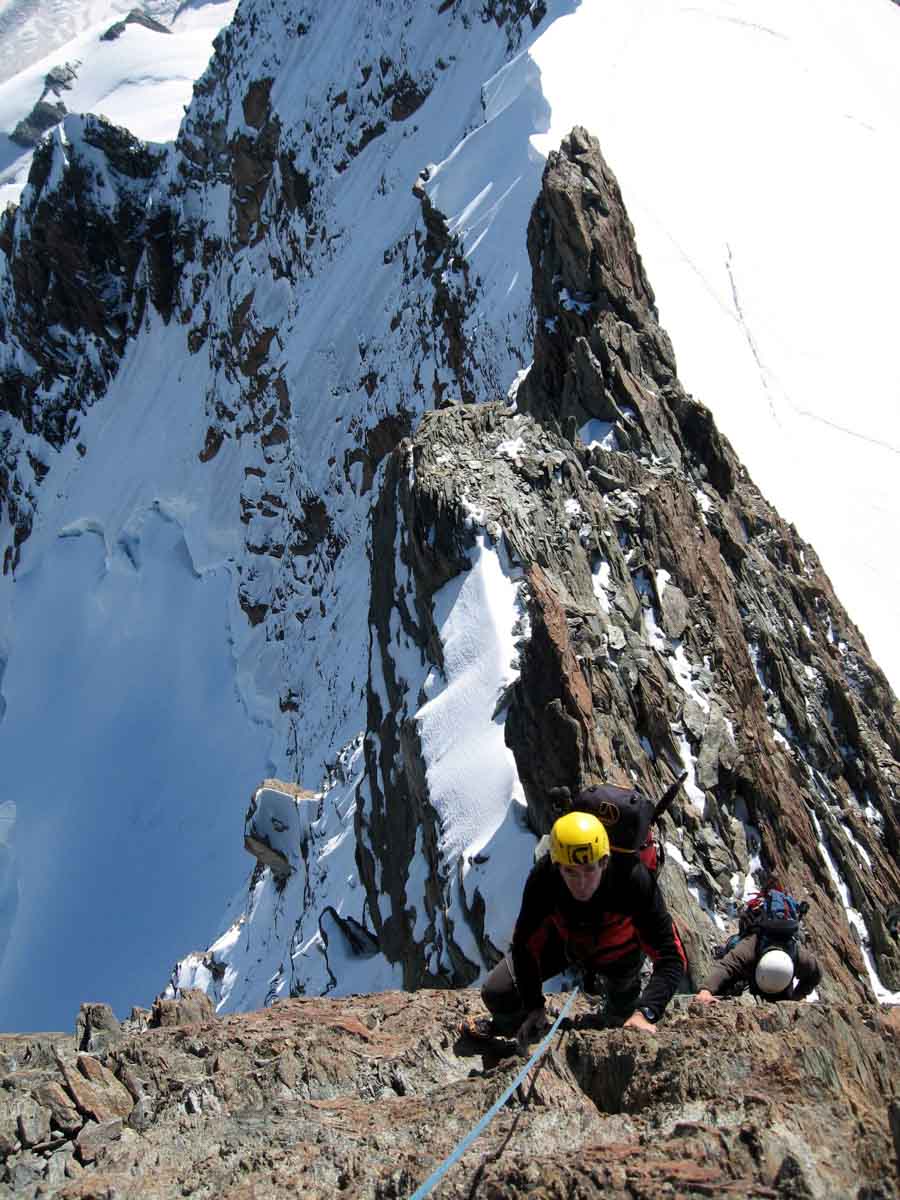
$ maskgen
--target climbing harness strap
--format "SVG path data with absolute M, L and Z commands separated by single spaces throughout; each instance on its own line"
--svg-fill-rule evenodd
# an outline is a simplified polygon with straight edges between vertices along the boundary
M 571 1006 L 579 990 L 575 986 L 553 1024 L 530 1058 L 505 1090 L 467 1135 L 459 1143 L 451 1153 L 411 1196 L 409 1200 L 423 1200 L 451 1167 L 456 1163 L 504 1105 L 532 1067 L 542 1057 Z

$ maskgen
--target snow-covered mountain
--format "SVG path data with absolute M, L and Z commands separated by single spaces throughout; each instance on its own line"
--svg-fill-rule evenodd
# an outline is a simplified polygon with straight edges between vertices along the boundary
M 849 10 L 843 0 L 761 0 L 672 5 L 649 0 L 602 0 L 556 22 L 535 45 L 534 56 L 551 110 L 550 129 L 532 141 L 545 154 L 578 122 L 597 133 L 620 182 L 665 327 L 674 341 L 682 381 L 708 406 L 764 493 L 818 550 L 836 588 L 896 691 L 900 688 L 900 651 L 894 598 L 900 590 L 900 558 L 893 552 L 900 515 L 900 492 L 895 483 L 900 443 L 900 368 L 890 352 L 900 254 L 894 199 L 900 192 L 900 20 L 888 0 L 864 0 Z
M 155 142 L 175 138 L 195 82 L 208 63 L 215 34 L 232 19 L 237 0 L 210 0 L 179 4 L 171 0 L 153 0 L 139 8 L 121 0 L 94 0 L 87 4 L 25 0 L 9 0 L 0 11 L 0 207 L 17 202 L 28 176 L 34 142 L 66 112 L 94 113 L 129 129 L 135 136 Z M 149 17 L 143 25 L 133 14 L 141 11 Z
M 197 86 L 175 143 L 140 146 L 100 121 L 71 116 L 49 133 L 0 237 L 4 577 L 0 581 L 0 747 L 3 753 L 0 1026 L 66 1026 L 81 999 L 147 1003 L 179 956 L 217 941 L 212 952 L 184 959 L 178 977 L 210 988 L 223 1008 L 254 1005 L 285 990 L 364 990 L 424 978 L 470 980 L 508 935 L 534 839 L 534 802 L 496 703 L 520 672 L 531 633 L 521 565 L 502 549 L 472 494 L 471 539 L 431 599 L 434 637 L 425 655 L 402 599 L 418 589 L 385 478 L 398 470 L 395 448 L 433 408 L 498 401 L 529 369 L 535 334 L 526 231 L 548 153 L 576 121 L 598 137 L 620 183 L 684 384 L 709 406 L 764 492 L 812 543 L 891 680 L 900 679 L 894 622 L 897 435 L 888 289 L 900 256 L 890 199 L 897 175 L 896 61 L 900 16 L 889 0 L 860 0 L 850 28 L 837 1 L 783 5 L 714 0 L 677 11 L 661 0 L 552 3 L 332 4 L 243 1 Z M 883 777 L 851 769 L 862 749 L 824 761 L 783 710 L 785 689 L 747 633 L 772 727 L 823 796 L 806 823 L 840 920 L 854 924 L 867 955 L 860 986 L 897 989 L 882 913 L 854 872 L 888 870 L 846 839 L 884 841 L 895 713 L 878 712 Z M 0 87 L 7 125 L 60 61 L 82 63 L 65 108 L 97 112 L 161 140 L 175 134 L 184 81 L 145 104 L 138 57 L 172 37 L 131 25 L 113 42 L 96 43 L 97 23 Z M 759 817 L 700 769 L 701 735 L 685 727 L 672 737 L 692 778 L 694 812 L 733 808 L 747 846 Z M 390 759 L 424 762 L 426 781 L 401 836 L 378 809 Z M 245 832 L 283 857 L 255 870 L 247 897 L 241 827 L 247 799 L 266 775 L 302 788 L 266 787 L 254 800 Z M 730 894 L 715 896 L 694 867 L 697 922 L 728 911 L 761 866 L 751 852 Z M 698 670 L 638 619 L 646 644 L 695 695 Z M 643 765 L 616 764 L 664 784 L 673 765 L 648 737 Z M 193 20 L 209 42 L 224 7 L 178 10 L 170 27 Z M 407 718 L 389 748 L 383 720 L 402 696 Z M 831 631 L 835 656 L 859 662 L 852 634 Z M 517 434 L 493 447 L 499 458 L 522 459 Z M 635 567 L 632 594 L 661 597 Z M 835 746 L 849 747 L 829 692 Z M 566 313 L 589 302 L 566 294 Z
M 38 0 L 3 0 L 0 11 L 0 80 L 6 80 L 24 71 L 36 61 L 73 41 L 90 28 L 104 23 L 108 26 L 137 8 L 161 23 L 168 24 L 179 8 L 178 0 L 148 0 L 140 6 L 131 5 L 127 0 L 90 0 L 86 3 L 72 2 L 42 3 Z

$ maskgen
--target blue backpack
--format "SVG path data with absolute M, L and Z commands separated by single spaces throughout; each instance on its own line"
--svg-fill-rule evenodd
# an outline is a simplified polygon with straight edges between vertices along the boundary
M 738 932 L 730 937 L 726 943 L 714 952 L 716 958 L 722 958 L 746 936 L 757 935 L 757 958 L 773 947 L 785 950 L 790 956 L 796 967 L 801 920 L 810 907 L 807 901 L 798 901 L 793 895 L 773 887 L 750 897 L 739 919 Z
M 748 900 L 738 928 L 746 925 L 746 932 L 765 932 L 784 937 L 798 934 L 801 919 L 808 910 L 808 903 L 799 901 L 792 895 L 776 888 L 772 888 L 755 895 Z

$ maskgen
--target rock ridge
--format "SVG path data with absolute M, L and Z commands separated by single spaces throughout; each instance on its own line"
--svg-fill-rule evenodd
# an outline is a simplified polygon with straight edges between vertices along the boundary
M 811 902 L 807 934 L 827 973 L 821 994 L 835 999 L 900 986 L 900 948 L 885 915 L 900 886 L 897 863 L 900 774 L 896 699 L 836 598 L 815 554 L 763 499 L 706 409 L 682 390 L 614 179 L 595 140 L 577 129 L 549 159 L 529 230 L 537 318 L 534 363 L 510 405 L 450 406 L 427 414 L 389 462 L 373 520 L 373 672 L 388 691 L 371 689 L 367 757 L 371 805 L 360 810 L 381 875 L 360 851 L 372 907 L 377 877 L 391 880 L 393 923 L 401 917 L 404 873 L 420 828 L 426 849 L 440 840 L 415 734 L 417 699 L 394 680 L 398 626 L 438 672 L 443 667 L 432 599 L 449 580 L 467 570 L 477 532 L 519 571 L 529 633 L 519 644 L 519 677 L 499 706 L 526 798 L 529 825 L 536 834 L 547 832 L 560 798 L 596 781 L 635 783 L 657 796 L 685 769 L 689 781 L 661 831 L 670 853 L 663 879 L 687 940 L 695 984 L 746 894 L 772 876 Z M 434 905 L 447 911 L 456 885 L 436 856 L 430 858 Z M 407 987 L 425 979 L 412 947 L 392 937 L 387 954 L 403 962 Z M 448 977 L 468 983 L 468 962 Z M 500 949 L 480 944 L 489 964 Z
M 461 588 L 478 555 L 491 556 L 515 593 L 511 678 L 499 688 L 485 719 L 500 729 L 522 793 L 494 838 L 544 834 L 564 801 L 595 781 L 637 785 L 655 797 L 686 771 L 685 786 L 659 829 L 663 885 L 689 954 L 689 986 L 698 986 L 748 896 L 774 878 L 810 904 L 804 936 L 825 970 L 819 997 L 832 1002 L 886 999 L 900 990 L 898 927 L 898 737 L 896 701 L 812 551 L 764 500 L 705 408 L 682 390 L 614 179 L 595 141 L 577 129 L 549 159 L 530 224 L 537 334 L 533 366 L 508 398 L 473 404 L 441 403 L 392 449 L 386 440 L 377 469 L 363 478 L 374 489 L 368 567 L 369 647 L 365 734 L 342 750 L 342 768 L 313 795 L 315 818 L 293 813 L 259 837 L 256 811 L 247 815 L 257 863 L 242 920 L 215 946 L 178 964 L 173 984 L 205 986 L 221 1006 L 253 993 L 245 955 L 263 938 L 268 995 L 350 989 L 355 969 L 378 960 L 404 988 L 468 986 L 505 951 L 507 934 L 490 909 L 496 843 L 467 856 L 444 849 L 453 818 L 422 744 L 428 700 L 449 678 L 442 629 L 448 593 Z M 363 897 L 348 895 L 343 916 L 316 903 L 330 870 L 346 872 Z M 436 219 L 431 236 L 449 266 L 455 251 Z M 301 724 L 305 714 L 293 690 L 287 703 Z
M 115 1045 L 92 1053 L 76 1052 L 72 1038 L 61 1034 L 0 1036 L 0 1196 L 155 1200 L 170 1197 L 353 1197 L 382 1200 L 409 1196 L 482 1116 L 525 1060 L 482 1049 L 456 1034 L 461 1019 L 481 1007 L 476 990 L 279 1001 L 266 1010 L 218 1019 L 189 1003 L 156 1029 L 126 1023 Z M 897 1195 L 897 1098 L 900 1034 L 895 1011 L 857 1004 L 757 1006 L 731 1001 L 699 1014 L 678 1009 L 652 1035 L 597 1027 L 585 999 L 578 997 L 570 1021 L 497 1117 L 441 1183 L 441 1196 L 685 1197 L 733 1196 L 886 1200 Z

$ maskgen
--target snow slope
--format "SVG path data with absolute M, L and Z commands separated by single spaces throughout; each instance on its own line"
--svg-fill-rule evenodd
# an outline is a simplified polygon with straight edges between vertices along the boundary
M 184 361 L 177 333 L 157 323 L 124 364 L 121 382 L 130 404 L 93 408 L 82 428 L 86 440 L 103 448 L 103 471 L 84 470 L 72 445 L 56 466 L 58 510 L 35 530 L 34 552 L 0 611 L 0 662 L 9 661 L 1 680 L 6 710 L 0 729 L 4 765 L 3 804 L 15 807 L 11 837 L 18 888 L 0 899 L 0 936 L 8 935 L 0 983 L 0 1024 L 5 1028 L 67 1028 L 82 1000 L 103 998 L 126 1016 L 131 1004 L 152 999 L 167 978 L 180 945 L 204 942 L 220 919 L 224 899 L 247 870 L 240 837 L 240 812 L 265 767 L 269 731 L 256 723 L 237 687 L 235 661 L 245 632 L 231 573 L 235 547 L 229 500 L 206 494 L 189 452 L 191 423 L 185 424 L 185 398 L 201 387 L 191 359 Z M 140 444 L 139 474 L 129 449 Z M 59 525 L 62 514 L 78 515 Z
M 75 39 L 87 29 L 104 22 L 107 27 L 137 7 L 161 24 L 169 24 L 180 6 L 178 0 L 146 0 L 139 6 L 124 0 L 56 0 L 52 3 L 41 0 L 1 0 L 0 5 L 0 82 L 25 70 L 34 62 Z
M 290 443 L 261 452 L 258 443 L 228 439 L 210 465 L 200 465 L 209 396 L 241 409 L 239 381 L 207 354 L 186 355 L 184 325 L 150 320 L 104 399 L 81 422 L 85 459 L 69 444 L 53 462 L 19 586 L 0 585 L 0 654 L 7 719 L 0 723 L 0 752 L 9 763 L 18 818 L 10 836 L 19 877 L 2 916 L 9 938 L 0 985 L 0 1026 L 68 1025 L 80 1002 L 97 991 L 122 1014 L 163 987 L 175 955 L 209 942 L 224 902 L 251 870 L 241 847 L 241 821 L 252 782 L 276 773 L 316 790 L 365 727 L 369 644 L 367 539 L 373 490 L 343 473 L 346 458 L 399 394 L 414 402 L 419 308 L 431 302 L 431 284 L 422 278 L 399 334 L 391 332 L 404 272 L 402 256 L 387 264 L 386 251 L 413 241 L 422 208 L 409 187 L 425 163 L 447 156 L 481 120 L 481 83 L 494 77 L 508 55 L 504 33 L 456 22 L 449 40 L 441 23 L 423 22 L 407 52 L 431 61 L 441 52 L 451 64 L 441 95 L 422 108 L 415 127 L 396 124 L 341 175 L 328 180 L 327 237 L 309 251 L 307 270 L 294 285 L 272 275 L 267 243 L 240 253 L 205 286 L 211 326 L 230 330 L 239 298 L 253 291 L 255 318 L 279 328 L 272 366 L 282 371 L 294 402 Z M 485 276 L 490 295 L 504 299 L 472 344 L 481 346 L 480 399 L 494 395 L 522 367 L 528 344 L 525 319 L 530 283 L 521 235 L 542 165 L 526 141 L 541 107 L 533 70 L 496 110 L 497 138 L 521 133 L 503 197 L 518 217 L 515 230 L 499 222 L 483 245 L 481 265 L 507 264 Z M 236 91 L 283 53 L 286 59 L 272 95 L 290 128 L 305 109 L 319 126 L 333 119 L 327 89 L 345 74 L 350 45 L 365 63 L 382 48 L 396 57 L 397 29 L 382 30 L 377 12 L 361 28 L 355 3 L 332 8 L 299 45 L 284 46 L 279 27 L 259 24 Z M 24 680 L 45 621 L 60 621 L 53 563 L 73 548 L 96 557 L 72 572 L 74 592 L 63 603 L 80 702 L 35 716 Z M 362 919 L 363 896 L 346 892 L 346 879 L 331 869 L 331 838 L 353 818 L 334 791 L 322 849 L 322 877 L 296 977 L 321 988 L 318 916 L 329 904 Z M 297 558 L 248 553 L 243 544 L 277 540 L 310 495 L 327 497 L 335 536 L 345 546 L 332 570 L 319 554 Z M 239 577 L 269 597 L 282 588 L 292 599 L 283 630 L 250 625 L 236 603 Z M 130 818 L 111 832 L 129 854 L 85 872 L 89 846 L 104 838 L 106 808 L 124 778 L 130 788 Z M 260 1003 L 269 989 L 258 924 L 244 922 L 251 937 L 235 996 Z M 228 189 L 214 184 L 198 199 L 209 228 L 229 237 Z M 169 696 L 172 664 L 154 639 L 160 630 L 180 630 L 188 619 L 177 689 Z M 63 736 L 79 750 L 66 785 L 38 747 Z M 56 946 L 56 987 L 36 1005 L 31 991 L 45 953 L 44 928 Z M 62 885 L 36 884 L 27 867 L 40 860 L 49 879 L 71 877 L 93 917 L 90 931 Z M 360 381 L 361 344 L 385 385 L 370 399 Z M 425 395 L 451 372 L 426 357 Z M 275 923 L 279 964 L 298 921 Z M 131 888 L 129 870 L 137 862 L 154 864 L 155 875 Z M 284 516 L 261 515 L 267 490 L 284 499 Z M 37 677 L 40 687 L 52 687 L 60 648 Z M 152 537 L 158 512 L 184 534 Z M 232 841 L 219 840 L 220 801 L 228 805 Z M 177 753 L 187 725 L 193 743 L 192 767 Z M 241 104 L 235 103 L 227 137 L 243 130 Z M 210 855 L 221 865 L 217 872 L 186 866 Z M 496 159 L 496 139 L 475 137 L 488 159 Z M 239 520 L 241 498 L 255 506 L 246 530 Z M 514 777 L 494 809 L 513 803 Z M 54 847 L 46 847 L 47 826 L 62 828 Z M 230 572 L 233 580 L 226 597 L 215 585 Z M 195 690 L 208 679 L 211 693 L 202 704 Z M 134 679 L 148 703 L 135 703 Z M 509 932 L 511 913 L 496 914 Z M 181 291 L 193 294 L 189 270 Z M 229 683 L 219 671 L 230 660 Z M 132 938 L 121 937 L 130 916 Z
M 115 41 L 100 40 L 109 27 L 136 6 L 117 0 L 95 0 L 89 5 L 10 4 L 0 12 L 0 184 L 0 206 L 17 201 L 27 179 L 32 153 L 15 144 L 8 136 L 42 96 L 46 74 L 54 67 L 69 64 L 77 69 L 77 79 L 58 96 L 69 112 L 101 114 L 144 140 L 162 142 L 174 139 L 195 83 L 209 61 L 214 37 L 233 15 L 238 0 L 221 0 L 179 8 L 169 0 L 144 6 L 144 11 L 169 28 L 169 35 L 130 23 Z M 12 46 L 22 49 L 14 74 L 11 61 L 7 66 L 9 77 L 5 78 L 3 48 L 8 55 Z M 54 104 L 58 98 L 51 93 L 47 99 Z

